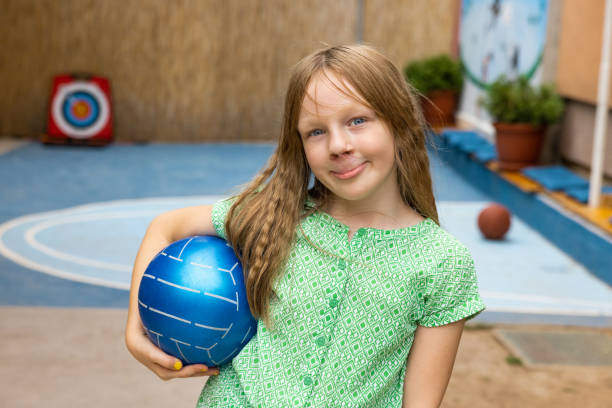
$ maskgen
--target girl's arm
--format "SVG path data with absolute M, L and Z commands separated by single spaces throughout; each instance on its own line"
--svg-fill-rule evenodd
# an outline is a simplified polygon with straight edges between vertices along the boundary
M 218 369 L 209 369 L 204 365 L 192 365 L 182 368 L 180 361 L 165 353 L 151 342 L 146 335 L 140 319 L 138 307 L 138 292 L 141 279 L 147 266 L 156 254 L 171 243 L 186 237 L 196 235 L 217 235 L 211 219 L 212 206 L 194 206 L 170 211 L 157 216 L 150 224 L 142 241 L 134 263 L 131 284 L 127 324 L 126 323 L 125 339 L 127 348 L 136 359 L 164 380 L 180 377 L 186 377 L 218 374 Z
M 407 367 L 404 382 L 403 408 L 436 408 L 440 406 L 450 378 L 464 325 L 465 319 L 438 327 L 431 327 L 417 326 L 415 337 L 407 361 Z

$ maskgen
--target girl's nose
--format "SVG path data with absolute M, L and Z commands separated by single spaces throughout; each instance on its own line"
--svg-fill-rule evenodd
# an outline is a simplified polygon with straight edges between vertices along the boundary
M 350 136 L 346 130 L 342 129 L 330 129 L 329 132 L 328 142 L 329 144 L 329 150 L 330 154 L 335 155 L 341 155 L 344 153 L 350 152 L 352 149 L 350 138 Z

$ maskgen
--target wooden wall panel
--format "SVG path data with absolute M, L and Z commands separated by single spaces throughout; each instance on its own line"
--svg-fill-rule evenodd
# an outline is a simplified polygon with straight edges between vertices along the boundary
M 596 103 L 597 95 L 597 86 L 601 53 L 604 7 L 605 0 L 564 0 L 559 43 L 556 84 L 558 91 L 564 96 L 588 103 Z
M 0 99 L 0 134 L 35 136 L 45 131 L 51 81 L 55 74 L 70 72 L 86 72 L 107 76 L 111 79 L 115 136 L 117 140 L 138 141 L 272 140 L 277 136 L 284 93 L 290 67 L 301 57 L 322 45 L 355 42 L 359 1 L 355 0 L 315 0 L 301 1 L 277 0 L 138 0 L 2 0 L 0 19 L 0 38 L 4 39 L 0 52 L 0 86 L 4 97 Z M 364 41 L 380 48 L 402 67 L 409 59 L 450 51 L 458 0 L 435 2 L 424 0 L 364 0 Z
M 457 21 L 457 16 L 460 6 L 460 0 L 429 1 L 425 0 L 365 0 L 364 40 L 380 48 L 401 68 L 409 61 L 444 53 L 450 54 L 453 50 Z

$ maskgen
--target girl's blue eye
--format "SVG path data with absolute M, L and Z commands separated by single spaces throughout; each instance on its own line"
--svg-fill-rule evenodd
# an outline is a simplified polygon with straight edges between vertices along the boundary
M 310 136 L 316 136 L 321 134 L 324 132 L 320 129 L 316 129 L 311 131 L 307 134 Z
M 366 122 L 366 119 L 362 117 L 359 118 L 351 119 L 350 124 L 354 125 L 358 125 L 362 124 Z

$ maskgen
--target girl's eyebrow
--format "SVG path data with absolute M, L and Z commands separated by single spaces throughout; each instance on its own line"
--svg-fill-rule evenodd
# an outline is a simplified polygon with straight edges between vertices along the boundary
M 319 116 L 313 115 L 308 115 L 303 119 L 299 119 L 298 122 L 298 127 L 308 127 L 316 125 L 320 122 Z
M 312 121 L 299 121 L 297 125 L 297 132 L 301 134 L 309 132 L 314 129 L 318 127 L 318 122 Z
M 319 126 L 322 121 L 321 116 L 307 111 L 306 110 L 303 119 L 298 119 L 298 123 L 297 125 L 298 131 L 302 130 L 304 131 L 310 128 Z M 354 106 L 350 107 L 346 107 L 338 109 L 342 114 L 351 113 L 349 116 L 352 118 L 354 117 L 369 116 L 375 116 L 376 114 L 369 108 L 364 106 L 360 106 L 356 107 Z

